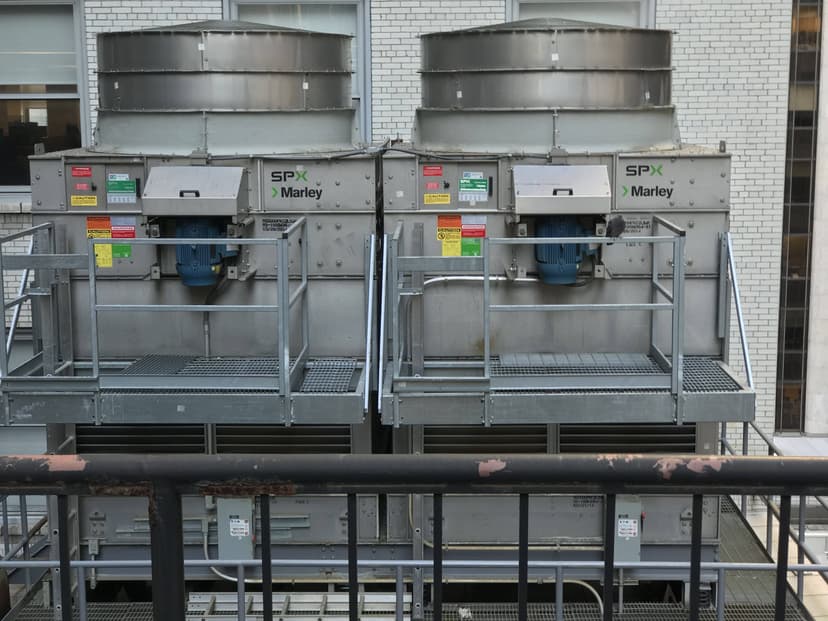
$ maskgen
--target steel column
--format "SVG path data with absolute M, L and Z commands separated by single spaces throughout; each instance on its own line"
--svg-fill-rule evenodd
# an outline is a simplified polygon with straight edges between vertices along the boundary
M 57 519 L 58 541 L 59 567 L 56 571 L 58 573 L 60 600 L 57 604 L 62 621 L 72 621 L 73 616 L 72 605 L 69 534 L 69 521 L 68 496 L 60 494 L 57 498 Z M 182 619 L 184 614 L 183 603 L 183 556 L 182 559 L 182 573 L 181 586 L 182 590 L 181 609 Z M 160 621 L 173 620 L 169 617 L 154 617 Z M 181 535 L 181 524 L 179 523 L 177 531 L 179 538 Z
M 604 535 L 604 571 L 603 578 L 604 582 L 602 598 L 603 602 L 603 621 L 613 621 L 614 543 L 616 500 L 616 494 L 607 494 L 605 502 Z
M 151 541 L 153 611 L 153 620 L 158 621 L 179 621 L 185 617 L 185 598 L 182 506 L 180 494 L 170 480 L 158 480 L 153 484 L 149 501 L 149 517 Z M 61 544 L 67 540 L 65 528 L 61 528 Z
M 780 500 L 780 511 L 778 537 L 777 568 L 775 602 L 775 621 L 785 621 L 785 614 L 788 584 L 787 579 L 791 511 L 791 495 L 783 495 Z
M 272 562 L 270 522 L 270 502 L 269 495 L 264 494 L 259 496 L 260 506 L 260 517 L 262 577 L 263 621 L 273 621 L 272 575 Z
M 518 553 L 519 559 L 518 582 L 518 621 L 528 621 L 528 563 L 529 541 L 529 494 L 520 494 L 519 499 L 519 536 Z
M 347 519 L 348 541 L 348 583 L 349 605 L 349 621 L 359 621 L 359 592 L 358 569 L 357 563 L 358 557 L 358 531 L 357 526 L 358 522 L 357 503 L 357 495 L 352 493 L 347 496 Z
M 433 621 L 442 621 L 443 581 L 443 501 L 442 494 L 433 494 L 433 501 L 433 599 L 432 603 L 433 617 Z
M 700 588 L 701 566 L 702 538 L 703 500 L 703 495 L 695 494 L 692 500 L 691 537 L 690 579 L 689 594 L 690 608 L 689 621 L 699 621 L 700 605 Z

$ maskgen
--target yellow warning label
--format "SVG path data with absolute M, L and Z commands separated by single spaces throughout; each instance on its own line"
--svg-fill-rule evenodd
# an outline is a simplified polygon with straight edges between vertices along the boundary
M 442 256 L 461 256 L 462 248 L 462 240 L 459 234 L 456 238 L 454 237 L 442 240 Z
M 97 207 L 98 204 L 96 195 L 71 195 L 70 199 L 70 203 L 72 207 Z
M 96 266 L 100 268 L 111 268 L 113 265 L 113 253 L 111 244 L 97 244 L 95 247 L 95 254 Z
M 436 205 L 434 204 L 446 205 L 450 204 L 450 194 L 427 193 L 423 195 L 423 200 L 424 204 L 429 205 Z
M 87 238 L 112 238 L 111 220 L 109 216 L 91 216 L 87 218 Z M 111 268 L 113 265 L 113 250 L 111 244 L 97 244 L 94 246 L 95 252 L 95 258 L 96 266 L 100 268 Z

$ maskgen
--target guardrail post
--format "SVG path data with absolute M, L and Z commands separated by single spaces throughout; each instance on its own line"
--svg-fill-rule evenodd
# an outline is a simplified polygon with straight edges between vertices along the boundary
M 701 565 L 702 539 L 703 499 L 703 495 L 695 494 L 692 500 L 691 543 L 690 574 L 690 608 L 689 621 L 698 621 L 700 610 L 700 587 Z
M 151 541 L 153 611 L 153 621 L 179 621 L 185 617 L 185 599 L 182 507 L 180 494 L 171 481 L 161 481 L 154 482 L 149 500 L 149 517 Z M 60 542 L 67 541 L 66 536 L 61 536 Z M 70 621 L 71 616 L 65 619 Z
M 401 566 L 396 566 L 395 591 L 395 621 L 404 621 L 405 589 L 403 570 Z
M 614 533 L 616 505 L 616 494 L 607 494 L 605 502 L 604 547 L 604 571 L 603 580 L 604 580 L 602 597 L 603 601 L 603 621 L 613 621 L 614 555 Z
M 246 621 L 246 601 L 245 568 L 243 565 L 237 565 L 237 621 Z
M 442 494 L 433 494 L 433 599 L 432 603 L 433 617 L 433 621 L 442 621 L 443 571 L 443 501 Z
M 64 495 L 57 495 L 57 527 L 59 567 L 57 570 L 59 582 L 59 591 L 60 601 L 55 604 L 63 621 L 72 621 L 73 614 L 72 609 L 70 556 L 69 539 L 68 497 Z
M 775 621 L 785 621 L 786 598 L 788 585 L 787 579 L 790 528 L 791 510 L 791 495 L 785 495 L 780 497 L 780 508 L 778 538 L 777 569 L 776 582 L 775 607 Z
M 564 571 L 562 566 L 558 565 L 556 568 L 555 598 L 555 617 L 556 621 L 564 621 L 563 608 Z
M 273 621 L 272 575 L 272 560 L 270 522 L 270 502 L 269 495 L 264 494 L 259 497 L 260 510 L 261 534 L 261 558 L 263 617 L 263 621 Z
M 349 605 L 349 621 L 359 621 L 359 602 L 358 559 L 358 529 L 357 496 L 353 493 L 349 493 L 347 497 L 348 554 L 348 583 Z
M 518 621 L 528 621 L 528 573 L 529 527 L 529 495 L 524 493 L 519 495 L 519 542 L 518 549 L 519 561 L 518 584 Z
M 806 510 L 807 498 L 804 494 L 799 497 L 798 517 L 797 550 L 797 563 L 801 565 L 805 563 L 805 553 L 804 549 L 806 534 Z M 804 571 L 797 571 L 797 598 L 802 601 L 804 594 Z

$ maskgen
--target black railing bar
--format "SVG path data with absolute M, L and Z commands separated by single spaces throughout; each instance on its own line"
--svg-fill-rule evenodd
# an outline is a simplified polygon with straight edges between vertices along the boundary
M 68 496 L 60 494 L 57 498 L 57 524 L 52 533 L 58 537 L 58 551 L 59 563 L 56 571 L 58 578 L 60 600 L 56 604 L 60 611 L 60 618 L 64 621 L 72 621 L 73 614 L 72 607 L 72 599 L 70 557 L 69 532 L 69 519 Z
M 799 499 L 797 532 L 796 542 L 797 546 L 797 564 L 803 564 L 805 560 L 806 554 L 804 547 L 806 534 L 806 506 L 807 500 L 805 496 L 800 496 Z M 802 602 L 804 595 L 804 572 L 797 572 L 797 585 L 796 590 L 797 598 Z M 825 579 L 825 574 L 822 578 Z
M 613 598 L 614 576 L 615 565 L 614 562 L 614 538 L 616 518 L 615 514 L 616 510 L 616 498 L 615 494 L 608 494 L 605 500 L 604 513 L 604 529 L 603 590 L 602 596 L 603 606 L 603 621 L 613 621 Z
M 246 603 L 245 580 L 245 567 L 240 565 L 237 569 L 237 621 L 246 621 Z
M 777 570 L 776 580 L 775 607 L 775 621 L 785 621 L 785 615 L 787 598 L 788 584 L 787 571 L 788 573 L 788 561 L 791 507 L 791 496 L 783 495 L 780 501 L 780 514 L 778 537 Z
M 690 602 L 689 621 L 699 621 L 700 603 L 701 564 L 702 542 L 703 495 L 694 495 L 692 501 L 691 540 L 690 583 Z
M 272 565 L 270 496 L 266 494 L 259 496 L 260 511 L 261 551 L 262 589 L 263 605 L 263 621 L 272 621 L 273 617 L 272 586 Z M 350 535 L 350 523 L 351 517 L 349 512 L 349 537 Z M 350 511 L 350 495 L 349 497 L 348 507 Z
M 0 506 L 2 507 L 2 524 L 3 536 L 4 550 L 7 554 L 11 546 L 10 541 L 9 524 L 8 505 L 7 507 L 8 499 L 8 495 L 4 494 L 2 497 L 2 502 L 0 502 Z
M 434 621 L 442 621 L 443 604 L 443 499 L 442 494 L 433 494 L 433 522 L 432 526 L 433 560 L 433 572 L 432 587 L 433 591 L 432 610 L 432 617 Z
M 520 494 L 519 499 L 518 565 L 518 621 L 528 621 L 528 587 L 529 535 L 529 494 Z
M 88 617 L 87 612 L 86 583 L 85 581 L 86 573 L 86 569 L 81 567 L 82 568 L 77 568 L 78 582 L 78 586 L 77 590 L 78 596 L 78 605 L 79 621 L 87 621 Z
M 268 455 L 94 454 L 90 455 L 52 455 L 0 456 L 0 491 L 13 490 L 17 493 L 88 493 L 112 496 L 138 496 L 151 493 L 149 481 L 166 481 L 178 491 L 204 495 L 247 496 L 265 493 L 282 496 L 309 493 L 443 493 L 472 494 L 488 493 L 637 494 L 739 494 L 752 492 L 771 495 L 816 495 L 828 493 L 828 457 L 790 457 L 604 454 L 512 455 Z
M 70 568 L 147 568 L 152 566 L 152 561 L 148 559 L 129 560 L 70 560 Z M 776 571 L 777 563 L 765 563 L 702 561 L 700 569 L 714 571 L 721 569 L 728 571 Z M 518 560 L 443 560 L 443 568 L 471 568 L 518 569 Z M 272 567 L 347 567 L 348 559 L 272 559 Z M 604 561 L 540 561 L 529 561 L 529 569 L 554 569 L 559 567 L 566 570 L 589 569 L 604 569 Z M 626 562 L 616 561 L 613 567 L 617 569 L 665 569 L 690 570 L 690 561 L 650 561 Z M 419 560 L 358 560 L 358 567 L 367 568 L 431 568 L 432 559 Z M 186 559 L 185 567 L 261 567 L 261 559 L 218 560 Z M 23 567 L 50 569 L 59 567 L 58 560 L 32 560 L 28 561 L 0 561 L 0 568 Z M 828 564 L 792 564 L 788 566 L 789 571 L 828 572 Z
M 555 613 L 556 621 L 564 621 L 563 610 L 563 597 L 564 575 L 564 569 L 561 565 L 555 568 Z
M 29 533 L 28 510 L 26 496 L 22 494 L 18 496 L 21 524 L 21 533 L 25 534 L 22 541 L 23 554 L 24 560 L 30 560 Z M 29 568 L 26 568 L 24 572 L 25 577 L 24 582 L 27 590 L 31 585 L 31 573 Z
M 359 621 L 359 593 L 358 570 L 358 521 L 357 498 L 356 494 L 350 493 L 347 498 L 347 512 L 348 556 L 347 560 L 348 574 L 348 587 L 349 617 L 350 621 Z

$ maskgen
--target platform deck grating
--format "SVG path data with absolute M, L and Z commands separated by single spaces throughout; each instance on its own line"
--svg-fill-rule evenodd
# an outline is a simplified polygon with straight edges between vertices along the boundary
M 513 604 L 444 604 L 443 621 L 461 621 L 458 609 L 463 608 L 463 621 L 517 621 L 517 606 Z M 686 621 L 688 614 L 687 608 L 678 604 L 652 603 L 625 603 L 624 612 L 613 614 L 616 621 Z M 89 603 L 88 621 L 152 621 L 152 603 Z M 734 603 L 725 606 L 725 621 L 771 621 L 775 618 L 773 604 L 748 604 Z M 566 603 L 564 607 L 564 621 L 597 621 L 601 618 L 597 604 L 587 603 Z M 555 621 L 555 606 L 550 603 L 530 603 L 528 609 L 528 621 Z M 53 611 L 48 608 L 28 606 L 15 618 L 21 621 L 54 621 Z M 805 617 L 793 606 L 787 606 L 785 617 L 786 621 L 805 621 Z M 187 615 L 187 621 L 206 619 L 235 620 L 236 615 L 213 615 L 206 617 L 199 615 Z M 716 611 L 712 607 L 700 610 L 700 621 L 716 621 Z M 261 615 L 250 614 L 245 618 L 249 621 L 261 621 Z M 432 612 L 427 609 L 425 613 L 425 621 L 433 621 Z M 280 616 L 276 617 L 289 621 L 293 615 Z M 372 618 L 372 614 L 363 614 L 362 618 Z M 73 618 L 79 619 L 77 610 Z
M 159 355 L 150 355 L 139 359 L 122 371 L 121 375 L 140 376 L 217 377 L 279 377 L 279 361 L 277 357 L 249 357 L 227 356 L 218 357 Z M 352 380 L 357 368 L 357 361 L 352 358 L 322 358 L 309 361 L 304 370 L 299 392 L 308 393 L 344 393 L 352 390 Z M 210 392 L 210 390 L 192 389 L 184 389 L 175 392 Z M 125 391 L 136 394 L 155 392 L 145 390 L 137 391 Z M 252 392 L 243 388 L 224 392 Z
M 642 354 L 503 354 L 492 362 L 491 374 L 496 377 L 547 376 L 614 376 L 619 377 L 639 375 L 655 376 L 667 374 L 652 357 Z M 685 391 L 692 393 L 738 392 L 742 389 L 714 358 L 700 356 L 689 356 L 684 358 L 683 373 L 683 386 Z M 651 394 L 667 390 L 642 390 L 620 388 L 625 392 L 639 392 Z M 561 390 L 555 391 L 576 394 L 595 391 L 586 388 L 581 390 Z M 523 392 L 519 389 L 511 389 L 505 392 Z M 618 392 L 614 388 L 608 392 Z
M 357 362 L 353 359 L 325 359 L 315 361 L 309 364 L 306 370 L 300 391 L 306 393 L 320 392 L 327 393 L 340 393 L 349 391 Z

